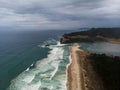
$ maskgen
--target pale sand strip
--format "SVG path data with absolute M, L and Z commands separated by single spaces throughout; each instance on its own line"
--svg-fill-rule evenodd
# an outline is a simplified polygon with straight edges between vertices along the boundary
M 70 49 L 70 51 L 72 62 L 69 66 L 68 69 L 68 76 L 67 74 L 69 81 L 68 79 L 67 87 L 68 85 L 68 90 L 84 90 L 84 86 L 83 85 L 84 83 L 83 82 L 85 81 L 81 82 L 83 78 L 82 73 L 80 69 L 80 64 L 79 66 L 78 60 L 79 60 L 76 52 L 78 51 L 82 52 L 84 51 L 79 49 L 80 46 L 76 44 L 74 44 Z

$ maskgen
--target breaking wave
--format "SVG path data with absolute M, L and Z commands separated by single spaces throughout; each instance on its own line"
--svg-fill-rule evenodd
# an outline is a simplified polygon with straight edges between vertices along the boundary
M 11 85 L 9 86 L 8 90 L 66 90 L 66 66 L 69 62 L 69 51 L 68 47 L 65 46 L 67 45 L 61 45 L 58 41 L 57 45 L 50 45 L 48 48 L 52 49 L 50 50 L 48 55 L 47 58 L 45 58 L 41 60 L 37 61 L 34 68 L 30 69 L 30 67 L 28 68 L 16 78 L 15 79 L 11 81 Z M 31 68 L 33 65 L 32 63 Z

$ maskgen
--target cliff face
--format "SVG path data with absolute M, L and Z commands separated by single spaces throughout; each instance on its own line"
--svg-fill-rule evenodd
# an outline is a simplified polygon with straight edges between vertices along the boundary
M 62 39 L 61 37 L 60 43 L 61 41 L 61 43 L 65 43 L 80 42 L 104 42 L 102 41 L 107 42 L 116 43 L 120 43 L 120 28 L 93 28 L 87 31 L 75 32 L 67 34 L 64 34 Z

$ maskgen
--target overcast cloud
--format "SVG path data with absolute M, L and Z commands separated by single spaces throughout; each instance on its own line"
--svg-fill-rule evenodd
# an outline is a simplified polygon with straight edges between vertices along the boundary
M 0 0 L 0 28 L 5 28 L 24 29 L 41 29 L 39 30 L 48 29 L 68 29 L 72 28 L 91 27 L 119 27 L 120 25 L 120 0 Z

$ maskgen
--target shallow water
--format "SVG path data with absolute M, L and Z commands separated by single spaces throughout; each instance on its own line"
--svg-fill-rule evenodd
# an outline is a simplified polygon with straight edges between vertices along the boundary
M 39 47 L 39 45 L 47 43 L 54 44 L 52 43 L 56 44 L 56 40 L 60 40 L 58 39 L 65 33 L 70 31 L 53 30 L 45 31 L 18 31 L 20 32 L 10 30 L 8 31 L 1 31 L 0 29 L 0 90 L 4 90 L 10 85 L 10 81 L 15 78 L 20 74 L 27 69 L 28 70 L 31 68 L 34 68 L 36 61 L 40 60 L 46 57 L 47 57 L 49 49 L 50 48 L 45 48 Z M 28 68 L 29 66 L 30 68 Z
M 95 53 L 104 53 L 108 55 L 119 56 L 120 56 L 120 44 L 115 44 L 104 42 L 99 42 L 97 43 L 80 43 L 82 49 Z
M 68 46 L 62 45 L 60 45 L 59 43 L 56 45 L 52 45 L 49 47 L 51 50 L 48 55 L 47 58 L 45 58 L 41 60 L 37 61 L 35 68 L 25 71 L 18 76 L 18 77 L 13 80 L 12 81 L 12 82 L 8 90 L 66 90 L 66 72 L 65 72 L 67 64 L 69 63 L 69 50 Z

